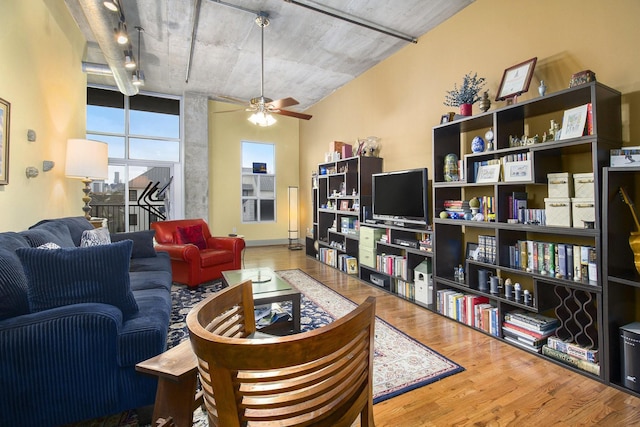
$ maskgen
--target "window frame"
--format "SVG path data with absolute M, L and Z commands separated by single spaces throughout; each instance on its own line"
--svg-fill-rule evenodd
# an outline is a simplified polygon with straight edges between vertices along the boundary
M 271 142 L 265 142 L 241 140 L 241 161 L 240 192 L 240 219 L 242 224 L 252 224 L 277 223 L 277 184 L 276 161 L 276 144 Z M 254 173 L 253 168 L 245 167 L 245 144 L 269 145 L 272 150 L 272 170 L 267 169 L 267 173 Z M 245 201 L 255 200 L 256 211 L 256 220 L 245 220 Z M 273 182 L 272 196 L 262 196 L 263 192 L 261 186 L 261 177 L 271 177 Z M 273 205 L 273 217 L 264 221 L 263 217 L 261 203 L 263 201 L 272 201 Z M 248 196 L 244 194 L 244 186 L 246 177 L 250 178 L 255 188 L 256 195 L 252 196 Z

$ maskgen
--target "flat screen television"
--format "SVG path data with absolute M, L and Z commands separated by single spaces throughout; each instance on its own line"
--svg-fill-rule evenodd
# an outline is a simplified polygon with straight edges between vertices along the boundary
M 374 220 L 380 220 L 402 226 L 415 225 L 427 226 L 428 222 L 428 168 L 415 169 L 372 174 L 372 216 Z

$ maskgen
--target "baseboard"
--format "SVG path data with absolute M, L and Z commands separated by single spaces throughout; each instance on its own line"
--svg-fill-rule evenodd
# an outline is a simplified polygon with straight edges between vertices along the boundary
M 288 239 L 273 239 L 271 240 L 245 240 L 245 244 L 247 247 L 262 246 L 286 245 L 290 244 Z

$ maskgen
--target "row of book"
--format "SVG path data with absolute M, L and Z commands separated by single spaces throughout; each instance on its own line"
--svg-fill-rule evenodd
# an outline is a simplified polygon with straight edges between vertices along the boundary
M 403 297 L 412 301 L 415 300 L 415 284 L 404 280 L 391 281 L 396 283 L 392 285 L 391 291 L 398 295 Z
M 439 313 L 458 321 L 482 330 L 494 336 L 500 336 L 500 322 L 498 308 L 490 304 L 488 297 L 470 294 L 465 294 L 459 291 L 451 289 L 443 289 L 437 291 L 437 309 Z
M 527 209 L 527 198 L 528 196 L 526 192 L 512 192 L 512 194 L 508 196 L 508 219 L 516 219 L 520 222 L 520 214 L 521 211 Z
M 507 341 L 532 352 L 541 353 L 543 346 L 547 343 L 547 339 L 553 335 L 560 324 L 557 319 L 536 313 L 531 313 L 521 310 L 517 310 L 505 314 L 502 329 L 503 338 Z
M 398 277 L 404 280 L 409 280 L 409 270 L 406 257 L 400 255 L 378 254 L 376 257 L 376 269 L 379 271 L 392 276 Z
M 521 240 L 509 248 L 509 259 L 512 267 L 540 274 L 582 282 L 597 282 L 597 264 L 596 251 L 594 247 L 568 244 L 527 240 Z
M 323 247 L 318 249 L 318 260 L 330 266 L 338 269 L 348 274 L 358 274 L 358 262 L 356 257 L 347 254 L 339 253 L 336 249 Z

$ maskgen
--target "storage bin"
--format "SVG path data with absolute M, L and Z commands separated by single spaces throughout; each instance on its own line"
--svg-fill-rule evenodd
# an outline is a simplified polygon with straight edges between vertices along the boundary
M 561 173 L 551 173 L 547 175 L 548 181 L 548 198 L 568 198 L 572 197 L 572 184 L 571 173 L 565 172 Z
M 544 198 L 545 208 L 546 226 L 550 226 L 571 227 L 572 222 L 571 209 L 571 198 Z
M 359 261 L 360 265 L 362 265 L 376 269 L 376 248 L 366 248 L 360 245 L 359 250 Z
M 594 222 L 595 224 L 595 204 L 593 198 L 571 198 L 572 208 L 572 220 L 574 228 L 585 228 L 585 221 Z
M 359 232 L 359 244 L 360 248 L 372 249 L 376 247 L 375 243 L 380 240 L 381 236 L 385 234 L 385 230 L 380 228 L 376 228 L 361 226 Z
M 577 198 L 594 199 L 594 189 L 595 185 L 594 180 L 594 173 L 583 173 L 579 174 L 573 174 L 574 186 L 574 197 Z

